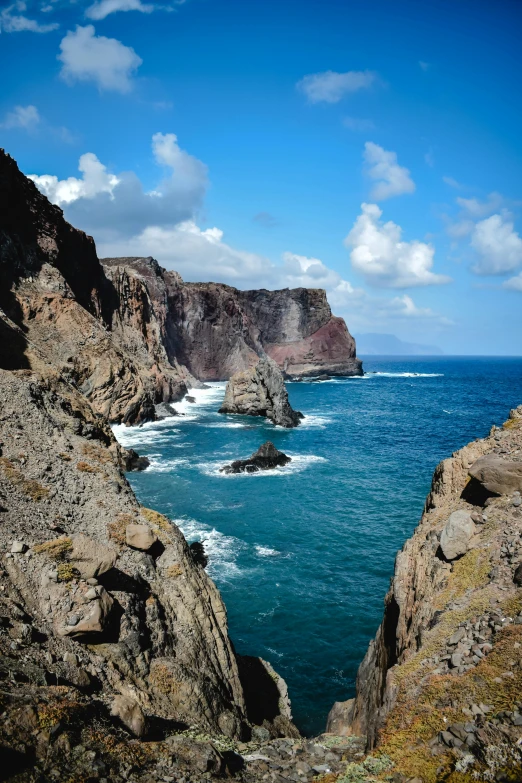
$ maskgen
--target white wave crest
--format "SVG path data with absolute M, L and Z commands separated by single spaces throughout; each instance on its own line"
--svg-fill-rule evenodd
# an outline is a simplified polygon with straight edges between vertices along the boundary
M 185 458 L 177 458 L 164 460 L 155 458 L 162 455 L 149 455 L 148 458 L 151 464 L 146 468 L 146 472 L 167 473 L 180 466 L 189 464 L 189 460 Z
M 427 373 L 405 372 L 399 372 L 395 373 L 391 372 L 369 372 L 365 373 L 365 377 L 372 377 L 409 378 L 421 377 L 421 378 L 444 377 L 444 374 L 440 373 Z
M 245 425 L 239 422 L 229 422 L 225 421 L 223 422 L 213 423 L 205 425 L 209 428 L 232 428 L 236 429 L 239 428 L 243 428 Z
M 305 414 L 304 418 L 300 422 L 299 429 L 316 428 L 325 429 L 327 425 L 331 423 L 332 419 L 324 416 L 314 415 Z
M 140 426 L 128 427 L 124 425 L 113 425 L 112 430 L 115 437 L 122 446 L 131 448 L 158 444 L 164 444 L 179 437 L 180 430 L 173 426 L 174 417 L 157 422 L 148 422 Z
M 260 557 L 273 557 L 278 556 L 282 554 L 281 552 L 275 549 L 270 548 L 259 545 L 255 545 L 255 549 L 257 553 Z
M 182 518 L 173 520 L 183 533 L 189 543 L 196 541 L 202 542 L 208 559 L 207 571 L 211 577 L 218 577 L 222 579 L 235 577 L 242 573 L 236 562 L 239 554 L 247 548 L 247 544 L 236 537 L 223 534 L 215 528 L 191 518 Z

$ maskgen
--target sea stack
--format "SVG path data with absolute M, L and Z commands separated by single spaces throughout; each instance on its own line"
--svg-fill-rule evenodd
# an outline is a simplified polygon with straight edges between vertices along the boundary
M 300 412 L 294 411 L 290 405 L 282 373 L 275 361 L 265 356 L 251 369 L 234 374 L 228 382 L 223 403 L 219 411 L 220 413 L 237 414 L 255 416 L 264 416 L 277 425 L 289 428 L 296 427 L 304 416 Z

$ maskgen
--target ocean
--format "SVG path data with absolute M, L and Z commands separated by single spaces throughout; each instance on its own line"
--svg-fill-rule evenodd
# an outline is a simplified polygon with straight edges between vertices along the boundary
M 288 383 L 290 403 L 306 417 L 299 427 L 290 431 L 275 426 L 262 419 L 217 414 L 226 384 L 213 382 L 208 389 L 192 391 L 196 404 L 184 401 L 173 406 L 185 415 L 135 428 L 114 427 L 118 440 L 151 460 L 149 469 L 128 476 L 140 502 L 169 516 L 183 531 L 188 541 L 203 540 L 209 559 L 207 571 L 219 587 L 227 607 L 230 635 L 238 652 L 267 658 L 288 683 L 295 723 L 308 736 L 322 731 L 332 702 L 354 696 L 356 670 L 380 622 L 396 554 L 418 523 L 436 464 L 469 441 L 487 434 L 492 424 L 502 425 L 512 407 L 522 403 L 522 358 L 396 357 L 363 357 L 365 377 Z M 219 468 L 233 460 L 247 457 L 268 439 L 293 459 L 289 466 L 263 473 L 231 476 L 219 473 Z

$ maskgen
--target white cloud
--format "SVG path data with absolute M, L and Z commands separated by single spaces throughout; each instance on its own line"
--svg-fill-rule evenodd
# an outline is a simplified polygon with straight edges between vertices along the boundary
M 60 180 L 54 175 L 29 175 L 30 179 L 36 184 L 40 191 L 46 195 L 52 203 L 62 206 L 69 204 L 80 199 L 92 199 L 102 193 L 106 193 L 113 197 L 113 191 L 120 181 L 116 176 L 109 173 L 106 168 L 93 153 L 86 153 L 80 157 L 78 169 L 83 174 L 82 178 L 69 177 L 65 180 Z
M 415 184 L 411 178 L 409 170 L 397 164 L 397 156 L 395 152 L 385 150 L 374 142 L 366 142 L 364 156 L 365 161 L 368 166 L 368 174 L 370 178 L 377 181 L 370 194 L 372 200 L 379 201 L 384 200 L 393 196 L 414 192 Z
M 199 160 L 180 148 L 175 134 L 169 134 L 155 133 L 152 138 L 152 146 L 154 155 L 158 163 L 170 168 L 175 172 L 176 184 L 177 188 L 190 190 L 195 182 L 198 186 L 202 182 L 206 183 L 207 173 L 207 167 Z
M 153 136 L 152 149 L 157 164 L 168 169 L 166 176 L 159 180 L 151 191 L 145 192 L 141 182 L 133 172 L 111 173 L 95 154 L 87 153 L 81 156 L 79 168 L 83 176 L 60 180 L 52 175 L 30 176 L 37 185 L 51 200 L 64 208 L 66 218 L 73 224 L 93 235 L 97 241 L 113 241 L 117 239 L 124 239 L 137 234 L 149 226 L 171 226 L 192 218 L 202 203 L 208 183 L 207 168 L 203 163 L 180 148 L 175 135 L 158 133 Z
M 449 236 L 456 240 L 460 240 L 469 235 L 473 232 L 477 220 L 491 214 L 500 208 L 504 202 L 504 198 L 498 192 L 491 192 L 486 200 L 482 201 L 476 198 L 467 198 L 457 197 L 456 202 L 460 208 L 460 213 L 455 221 L 446 216 L 443 217 L 446 221 L 446 230 Z M 452 187 L 460 188 L 462 186 L 451 178 L 443 177 L 443 180 Z
M 132 88 L 132 75 L 142 63 L 141 59 L 132 48 L 124 45 L 119 40 L 102 36 L 96 36 L 94 26 L 88 25 L 84 27 L 78 25 L 75 31 L 69 31 L 60 43 L 61 52 L 57 57 L 63 63 L 60 74 L 63 79 L 71 84 L 77 81 L 93 81 L 100 89 L 113 90 L 124 93 L 129 92 Z
M 444 183 L 451 187 L 455 189 L 462 189 L 463 186 L 455 179 L 449 176 L 443 176 L 442 179 Z
M 368 119 L 351 117 L 344 117 L 343 122 L 344 126 L 350 130 L 357 132 L 363 132 L 371 130 L 375 128 L 374 122 Z
M 59 27 L 58 23 L 45 24 L 41 24 L 37 21 L 29 18 L 22 13 L 26 10 L 26 3 L 21 0 L 17 1 L 0 12 L 0 30 L 8 33 L 17 32 L 49 33 Z
M 345 240 L 345 245 L 351 249 L 351 262 L 354 269 L 362 274 L 370 285 L 395 288 L 435 285 L 449 282 L 450 278 L 432 272 L 434 249 L 432 245 L 415 240 L 407 242 L 401 240 L 402 228 L 391 221 L 383 224 L 380 220 L 382 212 L 376 204 L 362 204 L 361 206 L 362 211 Z
M 446 229 L 448 234 L 454 239 L 458 240 L 462 238 L 471 234 L 474 228 L 475 224 L 471 219 L 462 219 L 456 222 L 448 222 Z
M 141 0 L 100 0 L 87 8 L 85 13 L 88 18 L 95 20 L 102 20 L 112 13 L 123 11 L 138 11 L 144 13 L 151 13 L 154 9 L 153 5 L 141 3 Z
M 522 292 L 522 272 L 516 276 L 507 280 L 503 283 L 503 287 L 507 289 Z
M 471 245 L 478 255 L 479 261 L 472 267 L 472 271 L 479 275 L 499 275 L 514 271 L 522 262 L 522 240 L 514 228 L 513 222 L 505 215 L 495 214 L 475 224 L 471 240 Z
M 498 192 L 493 192 L 488 195 L 487 201 L 481 201 L 475 198 L 468 199 L 457 197 L 456 202 L 466 214 L 475 219 L 481 218 L 491 214 L 501 208 L 504 202 L 503 197 Z
M 218 281 L 242 288 L 270 288 L 301 287 L 324 288 L 342 298 L 345 294 L 351 294 L 354 290 L 348 281 L 342 279 L 340 274 L 324 265 L 321 260 L 288 252 L 282 253 L 282 263 L 275 264 L 268 258 L 259 254 L 235 248 L 223 241 L 223 231 L 216 227 L 203 230 L 192 219 L 175 226 L 148 226 L 140 233 L 127 239 L 100 243 L 98 247 L 99 255 L 113 257 L 132 255 L 152 255 L 166 268 L 178 271 L 185 279 L 193 281 Z
M 7 113 L 4 120 L 0 125 L 1 128 L 8 129 L 21 128 L 29 131 L 34 129 L 39 125 L 41 118 L 37 107 L 33 105 L 22 106 L 18 105 L 13 108 L 13 110 Z
M 341 73 L 330 71 L 307 75 L 297 83 L 297 89 L 304 93 L 310 103 L 326 102 L 331 103 L 337 103 L 347 94 L 356 92 L 370 87 L 378 81 L 377 73 L 368 70 L 362 71 L 352 71 Z

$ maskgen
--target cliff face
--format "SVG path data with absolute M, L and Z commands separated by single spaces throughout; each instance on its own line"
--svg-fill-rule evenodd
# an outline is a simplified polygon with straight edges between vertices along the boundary
M 116 332 L 109 331 L 113 321 L 118 321 L 120 300 L 97 258 L 93 239 L 67 224 L 60 209 L 52 205 L 20 171 L 10 157 L 0 150 L 0 319 L 5 330 L 7 321 L 16 324 L 20 329 L 16 345 L 0 345 L 0 366 L 9 369 L 32 366 L 30 356 L 36 351 L 53 367 L 59 370 L 88 398 L 95 409 L 112 420 L 133 423 L 153 417 L 154 403 L 182 397 L 187 388 L 178 370 L 146 350 L 129 350 Z
M 324 291 L 311 289 L 241 291 L 229 286 L 213 283 L 184 283 L 177 273 L 164 271 L 152 258 L 101 259 L 111 281 L 122 276 L 133 277 L 139 286 L 144 286 L 156 312 L 161 312 L 161 339 L 169 361 L 187 368 L 194 377 L 200 380 L 226 380 L 235 373 L 251 368 L 264 353 L 275 360 L 287 375 L 304 377 L 319 374 L 342 375 L 362 374 L 361 363 L 355 356 L 355 343 L 342 319 L 333 317 Z
M 14 773 L 28 767 L 26 781 L 57 767 L 64 779 L 92 780 L 91 762 L 95 756 L 111 780 L 124 780 L 118 776 L 132 764 L 159 766 L 180 755 L 201 772 L 226 768 L 210 738 L 250 739 L 253 723 L 263 724 L 265 736 L 295 735 L 284 682 L 260 659 L 237 657 L 228 636 L 225 607 L 215 586 L 192 555 L 179 529 L 163 516 L 139 505 L 120 467 L 125 458 L 104 417 L 94 412 L 84 396 L 55 374 L 40 375 L 30 370 L 0 371 L 0 518 L 0 696 L 2 753 L 11 753 Z M 132 734 L 157 742 L 132 746 Z M 82 752 L 70 754 L 75 746 L 83 746 Z
M 37 352 L 52 366 L 60 370 L 88 398 L 95 410 L 114 420 L 131 424 L 154 418 L 154 404 L 179 400 L 197 381 L 227 379 L 236 372 L 252 367 L 265 352 L 289 375 L 340 374 L 361 374 L 361 364 L 355 357 L 355 345 L 343 321 L 332 316 L 324 291 L 302 289 L 279 291 L 241 291 L 219 284 L 184 284 L 177 273 L 164 271 L 152 258 L 105 259 L 100 265 L 92 238 L 67 224 L 59 207 L 52 206 L 9 156 L 0 150 L 0 330 L 8 329 L 7 321 L 19 328 L 17 342 L 0 346 L 0 366 L 7 369 L 31 367 L 30 356 Z
M 493 429 L 489 437 L 471 443 L 437 466 L 423 516 L 414 534 L 397 555 L 394 575 L 386 601 L 383 621 L 358 671 L 356 699 L 333 705 L 327 729 L 335 733 L 366 735 L 369 748 L 376 746 L 394 761 L 398 772 L 424 781 L 472 779 L 485 780 L 519 780 L 522 772 L 522 511 L 522 407 L 512 412 L 503 429 Z

